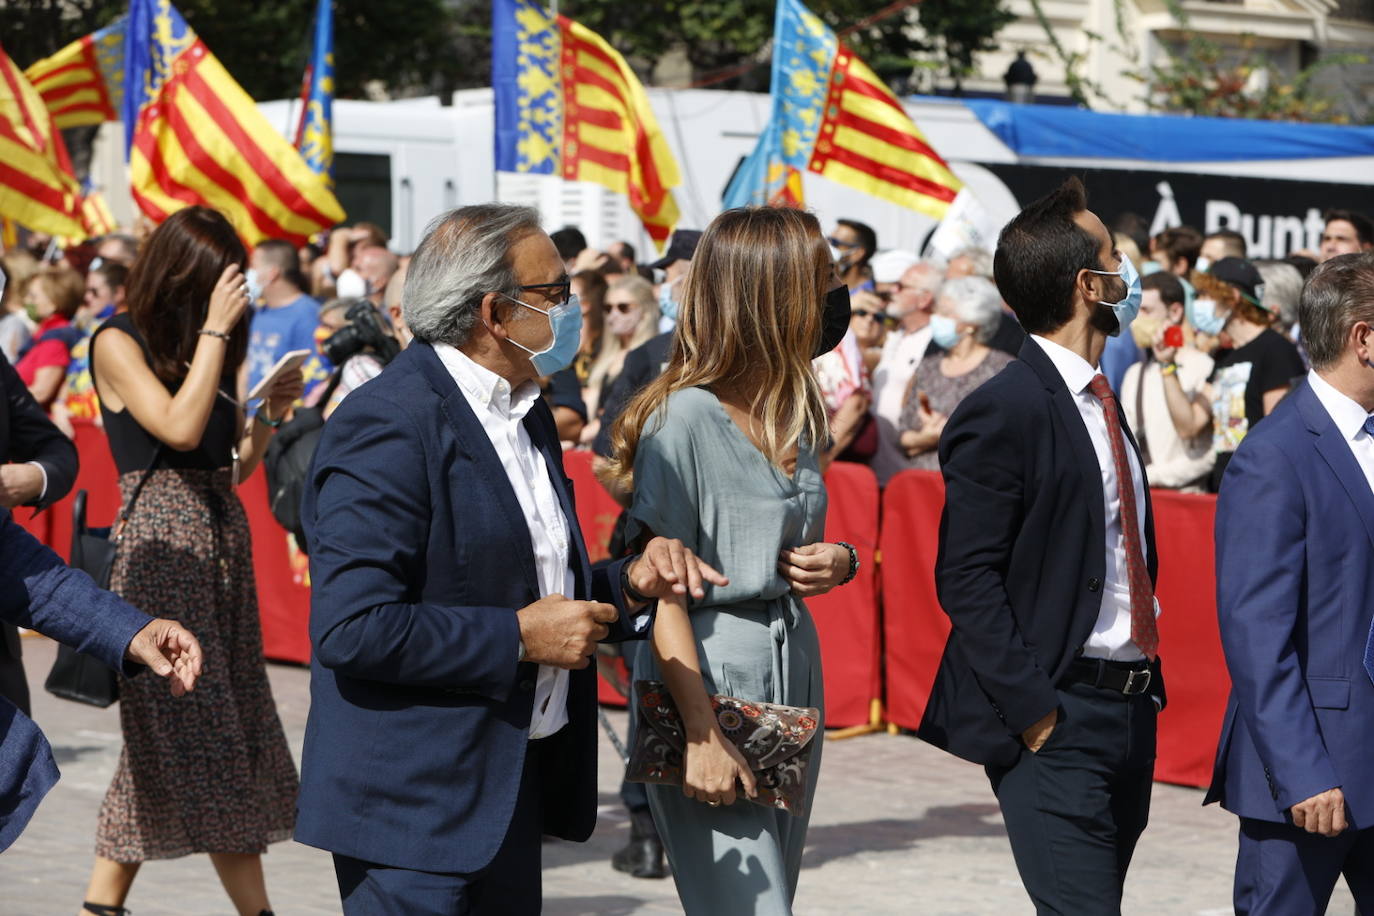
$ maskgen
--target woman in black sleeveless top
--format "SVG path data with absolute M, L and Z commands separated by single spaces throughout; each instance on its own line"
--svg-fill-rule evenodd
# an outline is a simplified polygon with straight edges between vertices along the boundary
M 84 911 L 117 916 L 142 861 L 208 852 L 238 913 L 254 916 L 270 912 L 260 858 L 269 843 L 287 839 L 292 831 L 298 780 L 264 668 L 248 523 L 234 489 L 233 468 L 244 478 L 256 468 L 282 415 L 302 393 L 300 374 L 273 387 L 248 430 L 231 392 L 247 343 L 245 250 L 227 221 L 213 210 L 191 206 L 176 213 L 156 230 L 130 272 L 126 313 L 109 318 L 90 343 L 91 369 L 124 500 L 149 467 L 153 468 L 127 525 L 112 574 L 112 590 L 150 614 L 177 619 L 198 634 L 205 651 L 205 670 L 194 693 L 175 703 L 150 679 L 121 680 L 120 713 L 125 745 L 98 818 L 96 860 Z

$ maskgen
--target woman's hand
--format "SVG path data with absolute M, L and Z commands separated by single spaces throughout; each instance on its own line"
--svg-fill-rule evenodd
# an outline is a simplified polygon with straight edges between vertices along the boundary
M 230 264 L 223 271 L 211 295 L 204 328 L 224 334 L 229 334 L 241 319 L 250 303 L 246 280 L 237 264 Z
M 298 371 L 281 376 L 268 390 L 261 407 L 268 420 L 275 421 L 283 417 L 302 396 L 304 388 L 303 373 Z
M 948 420 L 948 416 L 939 412 L 927 409 L 923 407 L 918 407 L 918 414 L 922 423 L 921 431 L 931 434 L 937 442 Z
M 780 551 L 777 567 L 779 573 L 789 584 L 794 595 L 804 598 L 825 594 L 840 584 L 849 573 L 849 550 L 841 545 L 821 542 L 790 550 Z
M 713 806 L 734 804 L 738 785 L 751 798 L 758 796 L 755 778 L 736 747 L 726 740 L 714 723 L 704 735 L 696 739 L 689 738 L 685 753 L 683 791 L 686 796 Z

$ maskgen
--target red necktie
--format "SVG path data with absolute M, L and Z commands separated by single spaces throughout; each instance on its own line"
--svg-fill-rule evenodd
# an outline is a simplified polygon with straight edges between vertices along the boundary
M 1151 662 L 1157 657 L 1158 635 L 1154 611 L 1153 590 L 1143 552 L 1133 480 L 1127 456 L 1117 399 L 1106 378 L 1099 373 L 1092 380 L 1089 387 L 1092 394 L 1101 401 L 1107 426 L 1119 494 L 1121 523 L 1124 538 L 1131 613 L 1131 639 Z

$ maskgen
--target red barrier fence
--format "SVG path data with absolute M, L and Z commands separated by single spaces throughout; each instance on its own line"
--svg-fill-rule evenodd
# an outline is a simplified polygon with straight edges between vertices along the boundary
M 885 693 L 888 720 L 910 729 L 919 723 L 949 627 L 936 598 L 933 575 L 944 486 L 938 473 L 912 471 L 895 476 L 881 497 L 872 473 L 865 466 L 837 463 L 828 471 L 829 509 L 825 539 L 855 544 L 863 563 L 856 581 L 809 604 L 820 636 L 826 685 L 827 726 L 848 726 L 868 722 L 871 703 Z M 1229 686 L 1216 623 L 1212 542 L 1213 498 L 1154 491 L 1153 496 L 1160 563 L 1161 643 L 1170 704 L 1160 721 L 1157 779 L 1188 785 L 1207 784 Z M 260 469 L 238 489 L 251 526 L 265 654 L 268 658 L 303 663 L 309 661 L 309 591 L 298 563 L 293 565 L 286 536 L 268 511 L 264 475 Z M 619 508 L 594 478 L 588 452 L 566 453 L 565 470 L 574 482 L 578 517 L 593 560 L 604 558 Z M 90 492 L 88 519 L 92 525 L 108 524 L 118 509 L 117 475 L 101 430 L 81 425 L 76 440 L 81 466 L 76 487 Z M 71 496 L 33 520 L 21 509 L 15 518 L 66 558 L 71 534 Z M 602 701 L 624 703 L 617 693 L 603 682 Z

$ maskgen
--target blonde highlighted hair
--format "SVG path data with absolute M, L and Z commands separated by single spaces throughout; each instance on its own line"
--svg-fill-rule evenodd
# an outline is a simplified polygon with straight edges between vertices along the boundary
M 762 207 L 731 209 L 719 215 L 703 233 L 680 292 L 679 316 L 668 365 L 662 374 L 629 403 L 616 422 L 612 434 L 613 457 L 605 474 L 616 486 L 631 489 L 636 450 L 649 421 L 675 390 L 704 386 L 718 395 L 742 397 L 762 426 L 759 446 L 772 463 L 780 467 L 795 446 L 823 447 L 828 434 L 825 407 L 810 363 L 822 333 L 823 301 L 834 280 L 834 265 L 818 222 L 812 214 L 795 209 Z

